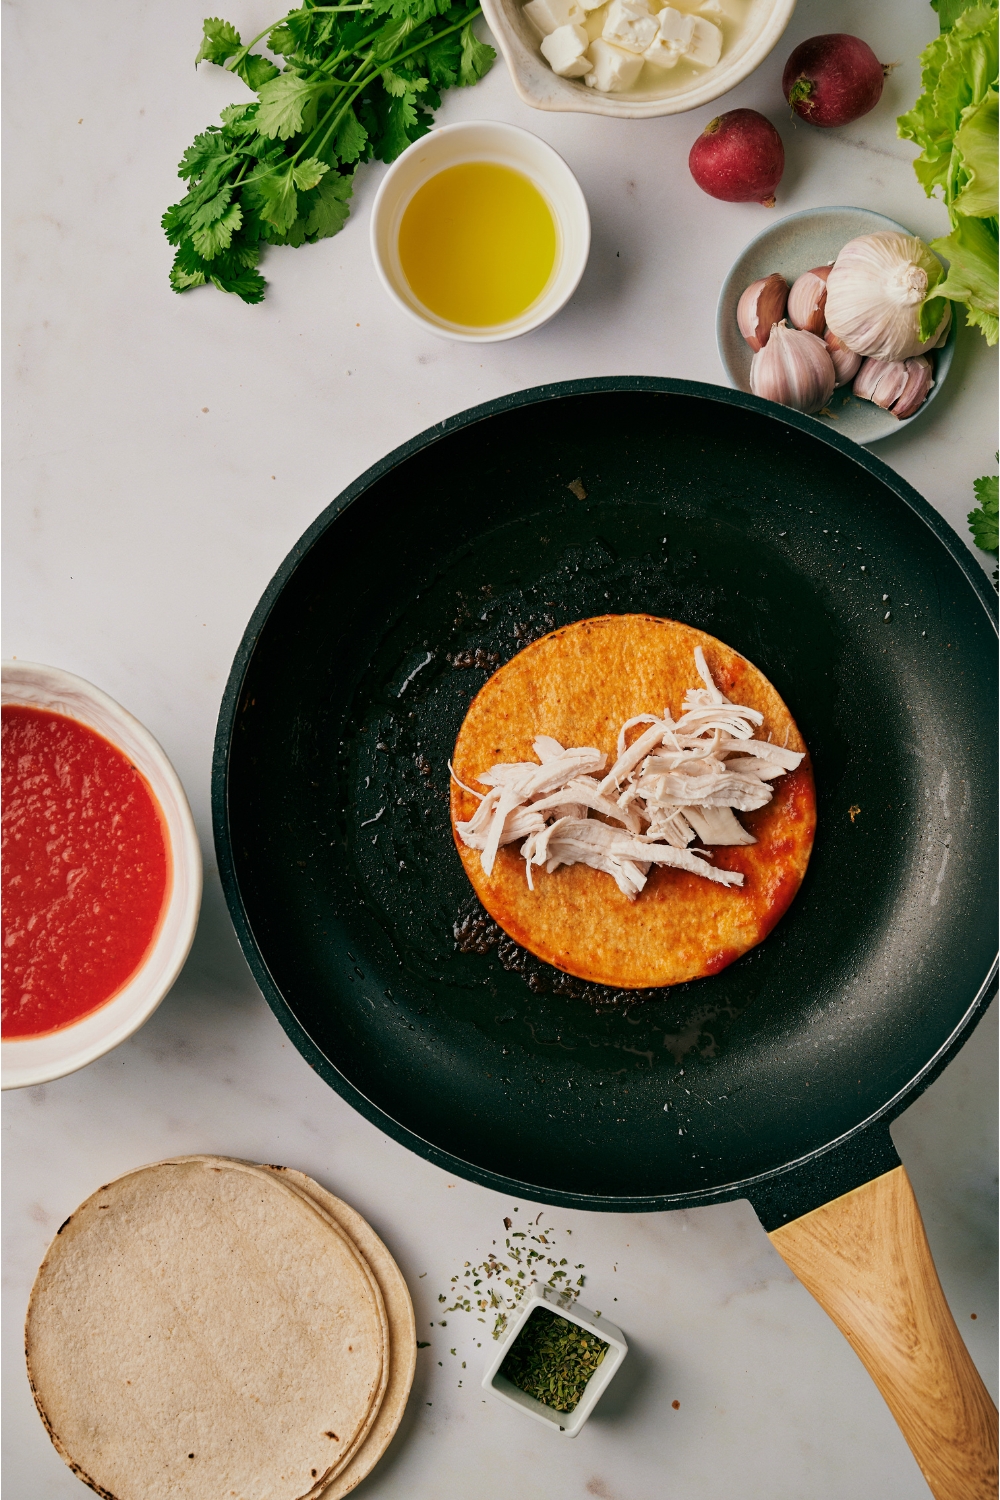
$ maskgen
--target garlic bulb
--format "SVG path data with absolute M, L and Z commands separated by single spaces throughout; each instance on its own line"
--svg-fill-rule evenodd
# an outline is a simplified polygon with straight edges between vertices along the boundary
M 793 284 L 789 293 L 787 308 L 788 319 L 794 327 L 822 336 L 826 323 L 825 308 L 827 294 L 827 279 L 832 266 L 828 265 L 815 268 L 802 274 Z
M 789 290 L 786 281 L 776 272 L 767 277 L 756 281 L 746 288 L 739 301 L 737 309 L 737 321 L 741 334 L 754 352 L 758 351 L 766 344 L 772 328 L 784 315 Z
M 897 361 L 886 361 L 870 358 L 862 365 L 853 387 L 856 396 L 873 402 L 901 420 L 909 417 L 922 405 L 934 384 L 932 364 L 924 355 Z
M 830 271 L 827 283 L 826 325 L 848 348 L 864 356 L 888 360 L 906 359 L 937 346 L 947 335 L 952 315 L 949 302 L 932 338 L 922 342 L 919 335 L 920 308 L 944 272 L 940 262 L 919 238 L 896 232 L 881 232 L 854 239 L 844 246 Z
M 833 362 L 824 342 L 812 333 L 789 328 L 783 319 L 772 329 L 767 344 L 753 356 L 750 373 L 751 391 L 756 395 L 807 413 L 815 413 L 825 406 L 833 392 L 836 378 Z
M 833 334 L 827 329 L 824 335 L 824 341 L 833 362 L 836 375 L 836 386 L 840 387 L 849 382 L 857 374 L 862 362 L 862 356 L 850 350 Z

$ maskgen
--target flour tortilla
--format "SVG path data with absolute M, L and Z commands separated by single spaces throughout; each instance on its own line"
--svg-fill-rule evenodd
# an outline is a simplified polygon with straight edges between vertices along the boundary
M 353 1247 L 311 1203 L 265 1171 L 221 1158 L 189 1158 L 154 1164 L 120 1178 L 89 1198 L 61 1228 L 41 1265 L 31 1296 L 26 1327 L 28 1374 L 40 1413 L 56 1447 L 75 1473 L 109 1500 L 299 1500 L 316 1495 L 338 1470 L 366 1422 L 383 1380 L 384 1344 L 382 1299 Z
M 466 873 L 485 909 L 515 941 L 553 966 L 582 979 L 622 989 L 668 986 L 719 972 L 766 936 L 797 893 L 811 854 L 816 822 L 815 791 L 808 754 L 797 770 L 776 780 L 773 799 L 764 809 L 738 817 L 759 842 L 749 847 L 712 847 L 712 864 L 745 873 L 743 888 L 727 887 L 681 870 L 653 865 L 642 893 L 630 902 L 610 876 L 581 864 L 534 874 L 535 891 L 528 888 L 518 842 L 500 849 L 491 877 L 483 873 L 479 852 L 454 839 Z M 686 689 L 702 686 L 694 665 L 694 647 L 701 645 L 718 687 L 734 702 L 760 710 L 765 721 L 754 735 L 801 752 L 807 748 L 781 696 L 755 666 L 715 637 L 675 621 L 641 614 L 585 619 L 549 634 L 522 650 L 488 680 L 471 705 L 459 732 L 452 760 L 456 777 L 470 787 L 496 762 L 538 761 L 531 744 L 542 733 L 567 746 L 597 746 L 614 763 L 619 728 L 638 713 L 679 715 Z M 477 799 L 453 783 L 451 797 L 452 823 L 473 817 Z
M 370 1472 L 387 1448 L 398 1427 L 407 1403 L 416 1367 L 415 1322 L 411 1298 L 404 1278 L 391 1254 L 360 1214 L 304 1174 L 289 1168 L 271 1166 L 266 1169 L 310 1198 L 336 1221 L 343 1233 L 349 1236 L 369 1264 L 382 1293 L 388 1322 L 390 1354 L 388 1358 L 389 1372 L 386 1392 L 370 1431 L 345 1468 L 322 1490 L 322 1500 L 341 1500 Z

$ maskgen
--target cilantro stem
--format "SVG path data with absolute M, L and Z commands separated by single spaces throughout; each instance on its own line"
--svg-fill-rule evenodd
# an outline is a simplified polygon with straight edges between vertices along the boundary
M 268 26 L 248 43 L 240 48 L 224 65 L 226 71 L 233 71 L 257 43 L 276 29 L 283 21 L 287 22 L 288 16 Z M 333 13 L 370 10 L 372 6 L 369 0 L 363 0 L 363 3 L 326 6 L 314 6 L 289 13 L 295 15 L 306 15 L 318 12 Z
M 322 150 L 329 138 L 337 128 L 346 112 L 366 87 L 384 72 L 411 56 L 424 50 L 430 45 L 457 31 L 462 30 L 481 13 L 481 8 L 477 7 L 458 23 L 434 34 L 404 52 L 396 54 L 364 77 L 343 104 L 334 103 L 303 145 L 291 160 L 295 161 L 301 152 L 328 118 L 332 110 L 337 111 L 330 125 L 324 132 L 316 151 Z M 372 61 L 370 52 L 365 62 Z
M 250 52 L 255 45 L 278 26 L 281 22 L 275 22 L 266 28 L 248 43 L 240 48 L 224 65 L 225 70 L 233 72 L 238 65 Z

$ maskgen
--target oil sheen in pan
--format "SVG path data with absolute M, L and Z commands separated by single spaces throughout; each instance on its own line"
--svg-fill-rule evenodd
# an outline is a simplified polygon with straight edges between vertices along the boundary
M 664 538 L 655 551 L 623 556 L 597 533 L 588 544 L 568 547 L 540 577 L 508 588 L 456 586 L 455 572 L 469 579 L 471 558 L 463 554 L 461 568 L 445 566 L 418 603 L 422 634 L 406 651 L 390 631 L 359 687 L 350 717 L 356 727 L 340 749 L 346 806 L 360 810 L 348 836 L 366 894 L 395 948 L 450 1012 L 474 1016 L 485 1002 L 504 1001 L 518 1041 L 545 1050 L 553 1045 L 593 1055 L 594 1013 L 627 1012 L 634 1032 L 628 1045 L 647 1066 L 675 1065 L 690 1051 L 714 1057 L 730 1026 L 757 995 L 754 949 L 722 975 L 667 988 L 637 992 L 584 983 L 537 959 L 496 929 L 472 893 L 454 847 L 449 818 L 448 759 L 469 704 L 488 676 L 527 644 L 559 626 L 593 615 L 642 611 L 683 620 L 693 610 L 703 621 L 718 603 L 695 550 L 672 551 Z M 831 715 L 821 734 L 827 766 L 843 757 L 843 740 Z M 821 619 L 813 645 L 834 658 L 839 646 Z M 477 544 L 486 551 L 515 552 L 514 542 L 492 533 Z M 792 595 L 804 586 L 790 571 L 784 586 Z M 783 942 L 778 928 L 763 946 Z M 577 1031 L 587 1009 L 586 1037 Z

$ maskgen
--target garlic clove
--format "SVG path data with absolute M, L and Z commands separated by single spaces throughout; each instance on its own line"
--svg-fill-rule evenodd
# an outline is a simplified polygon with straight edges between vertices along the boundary
M 776 272 L 749 285 L 740 298 L 737 309 L 737 321 L 741 334 L 755 353 L 767 343 L 772 327 L 784 317 L 789 290 L 787 282 Z
M 920 238 L 893 231 L 857 237 L 842 248 L 829 274 L 827 284 L 826 321 L 830 330 L 849 348 L 863 356 L 887 360 L 905 359 L 924 353 L 946 337 L 952 316 L 949 302 L 932 337 L 922 342 L 919 335 L 920 308 L 942 275 L 941 263 Z
M 913 414 L 922 405 L 934 384 L 932 364 L 925 356 L 916 356 L 905 360 L 887 361 L 869 358 L 862 365 L 854 384 L 854 394 L 860 398 L 868 400 L 888 411 L 899 420 L 904 420 Z
M 826 325 L 825 308 L 827 293 L 827 280 L 832 264 L 806 271 L 793 283 L 788 296 L 787 311 L 788 320 L 795 327 L 822 336 Z
M 833 392 L 836 378 L 833 362 L 824 342 L 814 334 L 801 330 L 789 329 L 784 319 L 772 329 L 767 344 L 755 354 L 751 363 L 750 380 L 751 391 L 756 395 L 803 412 L 815 413 L 825 406 Z
M 854 383 L 854 394 L 861 399 L 870 401 L 888 411 L 904 390 L 906 383 L 905 362 L 900 360 L 891 361 L 869 358 L 863 362 Z
M 835 369 L 837 387 L 843 386 L 853 379 L 862 364 L 862 356 L 848 349 L 836 336 L 826 329 L 824 335 L 824 340 Z
M 907 383 L 902 393 L 892 409 L 893 415 L 902 420 L 912 416 L 924 402 L 934 384 L 932 362 L 923 355 L 906 360 L 907 374 Z

